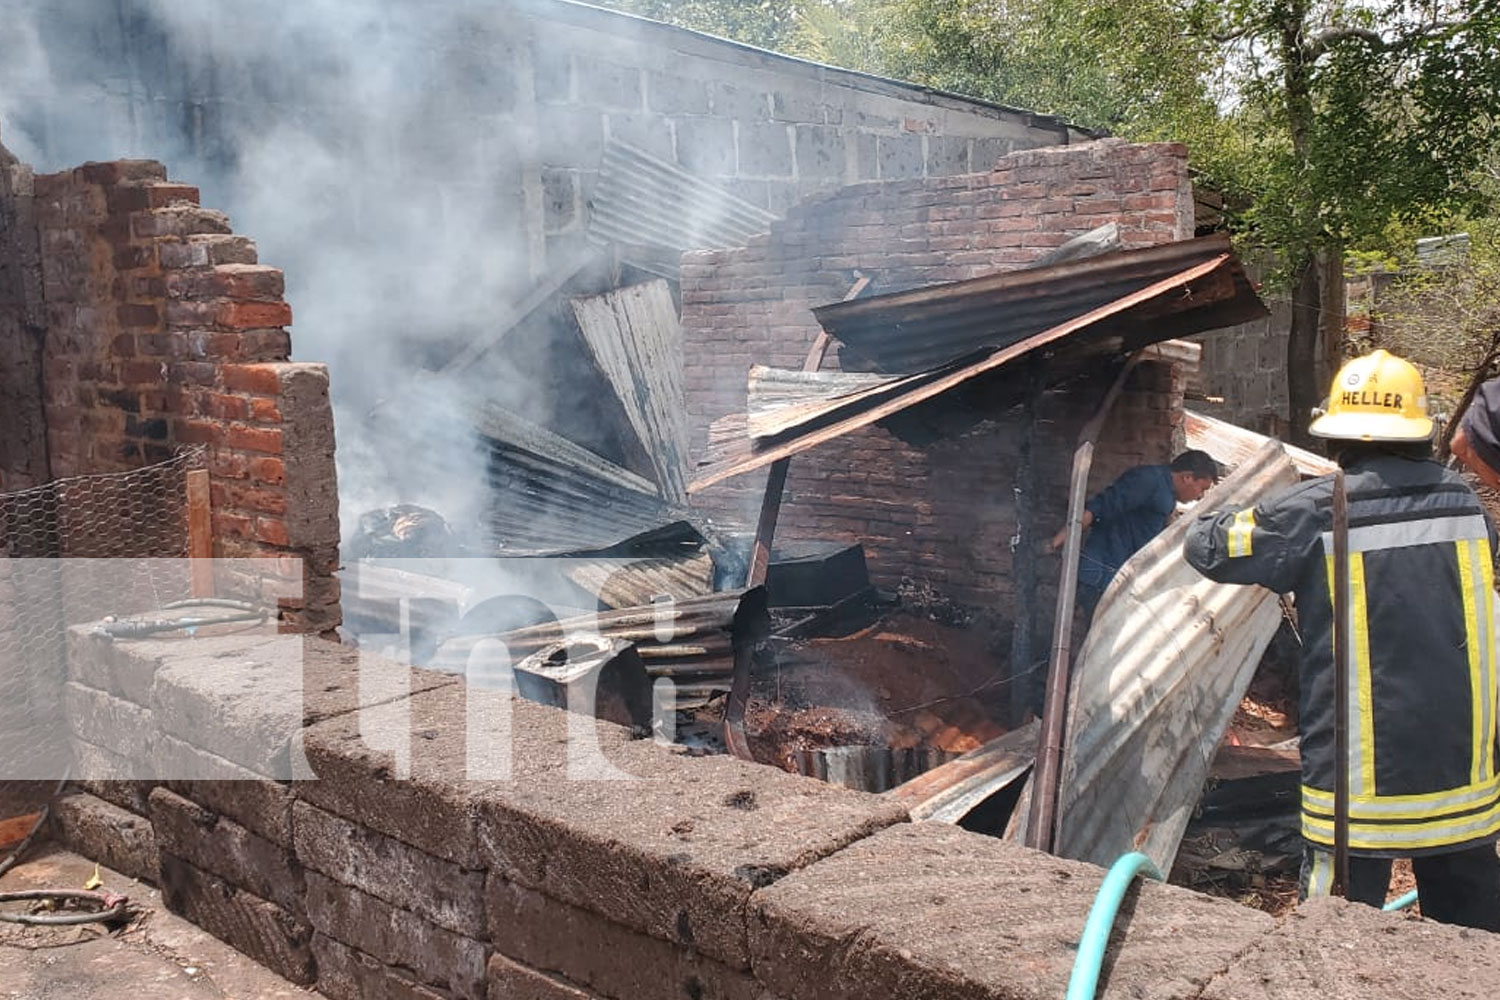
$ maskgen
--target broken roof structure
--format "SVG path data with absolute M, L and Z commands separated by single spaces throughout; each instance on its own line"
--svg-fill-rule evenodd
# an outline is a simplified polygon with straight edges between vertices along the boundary
M 883 371 L 904 373 L 877 380 L 862 376 L 851 382 L 803 377 L 803 393 L 784 391 L 794 376 L 778 376 L 783 407 L 757 406 L 744 437 L 720 438 L 719 446 L 703 463 L 689 490 L 695 492 L 888 418 L 1018 361 L 1035 358 L 1046 361 L 1047 382 L 1054 384 L 1097 365 L 1102 358 L 1117 357 L 1154 343 L 1261 316 L 1265 308 L 1250 286 L 1225 237 L 1213 236 L 1038 268 L 831 305 L 814 311 L 820 323 L 854 355 Z M 992 382 L 991 390 L 1022 397 L 1015 387 Z M 752 380 L 765 386 L 768 377 L 760 372 Z

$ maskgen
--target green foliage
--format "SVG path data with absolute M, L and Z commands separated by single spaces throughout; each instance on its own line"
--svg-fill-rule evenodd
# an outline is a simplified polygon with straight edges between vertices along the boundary
M 796 18 L 800 4 L 795 0 L 598 0 L 600 5 L 777 51 L 788 51 L 796 31 Z

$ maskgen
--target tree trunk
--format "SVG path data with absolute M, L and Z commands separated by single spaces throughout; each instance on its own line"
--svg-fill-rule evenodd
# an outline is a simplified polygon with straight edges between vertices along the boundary
M 1313 408 L 1321 403 L 1323 388 L 1319 386 L 1317 371 L 1321 299 L 1320 274 L 1315 256 L 1309 254 L 1297 263 L 1293 271 L 1292 313 L 1287 345 L 1287 364 L 1290 434 L 1291 443 L 1309 448 L 1314 442 L 1307 431 Z

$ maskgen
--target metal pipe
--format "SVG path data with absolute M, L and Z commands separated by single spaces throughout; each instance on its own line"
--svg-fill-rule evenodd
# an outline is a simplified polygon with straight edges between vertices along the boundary
M 1348 506 L 1345 473 L 1340 469 L 1333 474 L 1332 527 L 1334 552 L 1333 643 L 1335 698 L 1335 722 L 1334 859 L 1332 895 L 1347 898 L 1349 879 L 1349 671 L 1348 667 L 1350 580 L 1348 537 Z
M 1138 351 L 1130 357 L 1107 392 L 1097 412 L 1081 430 L 1073 462 L 1062 569 L 1053 633 L 1052 655 L 1049 667 L 1030 816 L 1027 831 L 1026 846 L 1052 852 L 1055 836 L 1056 806 L 1059 790 L 1061 755 L 1071 660 L 1071 636 L 1077 584 L 1083 513 L 1095 442 L 1129 375 L 1143 355 Z

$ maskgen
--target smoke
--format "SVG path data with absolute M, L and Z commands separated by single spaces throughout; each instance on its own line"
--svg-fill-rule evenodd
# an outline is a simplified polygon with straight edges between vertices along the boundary
M 429 408 L 413 389 L 413 371 L 439 362 L 488 329 L 504 305 L 529 284 L 524 197 L 514 150 L 534 139 L 514 116 L 506 5 L 351 2 L 347 0 L 260 0 L 242 5 L 182 0 L 0 0 L 0 138 L 40 171 L 126 156 L 164 160 L 172 177 L 202 187 L 204 204 L 229 212 L 236 231 L 257 241 L 262 262 L 285 270 L 296 359 L 328 363 L 337 429 L 341 504 L 346 535 L 362 509 L 399 501 L 433 505 L 458 522 L 476 515 L 482 483 L 481 448 L 459 418 Z M 486 397 L 525 414 L 539 408 L 538 391 L 524 380 L 482 386 Z

